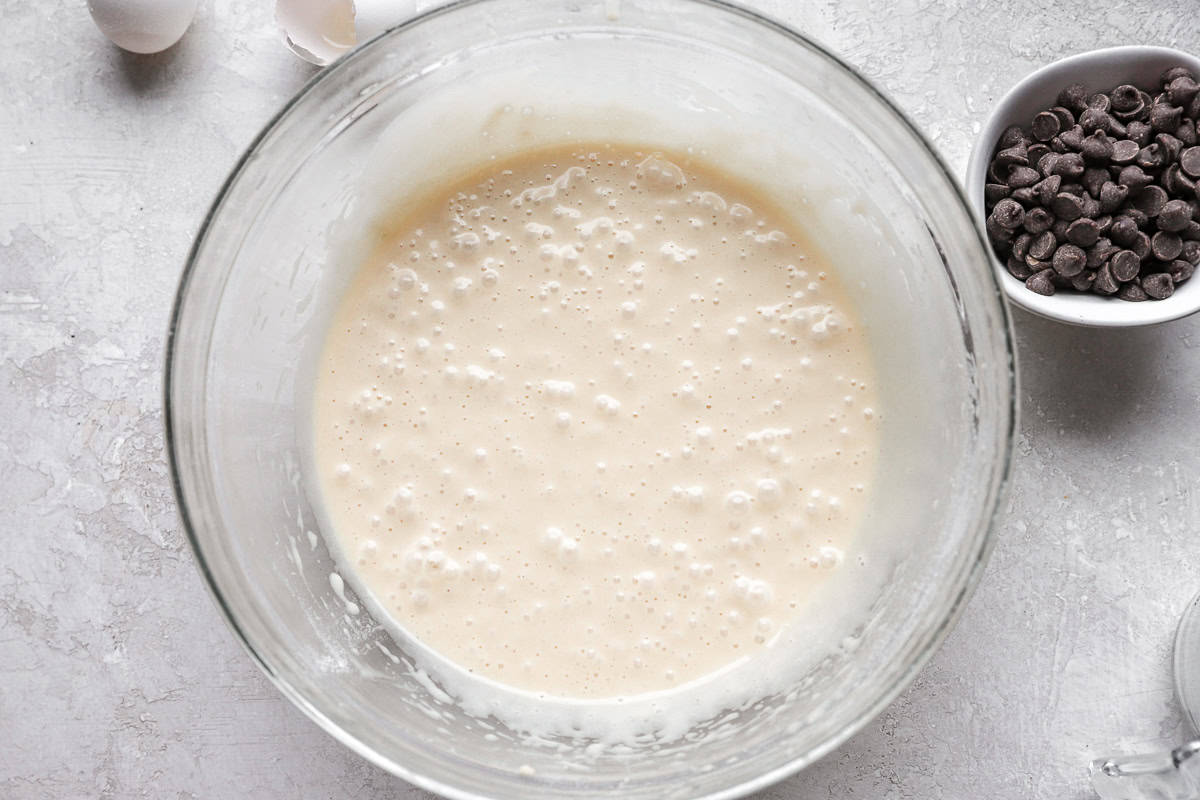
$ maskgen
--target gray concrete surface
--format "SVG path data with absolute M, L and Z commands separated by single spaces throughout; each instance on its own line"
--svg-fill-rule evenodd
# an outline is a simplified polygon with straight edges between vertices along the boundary
M 277 694 L 226 630 L 201 583 L 176 517 L 164 460 L 160 396 L 162 349 L 168 308 L 190 239 L 226 171 L 269 115 L 313 73 L 279 43 L 267 0 L 206 0 L 183 43 L 158 57 L 131 57 L 112 48 L 93 28 L 83 4 L 0 1 L 4 48 L 0 49 L 0 798 L 426 798 L 336 744 Z M 1082 799 L 1091 796 L 1084 765 L 1098 753 L 1166 747 L 1185 736 L 1169 678 L 1174 619 L 1200 585 L 1197 417 L 1200 410 L 1200 317 L 1148 330 L 1099 332 L 1066 328 L 1018 314 L 1023 412 L 1012 497 L 985 580 L 955 632 L 912 687 L 863 732 L 809 771 L 761 794 L 761 800 L 824 798 Z M 1200 16 L 1191 0 L 1017 2 L 838 0 L 797 3 L 774 0 L 761 6 L 824 41 L 883 87 L 923 128 L 958 172 L 989 104 L 1031 68 L 1071 52 L 1120 43 L 1156 43 L 1200 50 Z

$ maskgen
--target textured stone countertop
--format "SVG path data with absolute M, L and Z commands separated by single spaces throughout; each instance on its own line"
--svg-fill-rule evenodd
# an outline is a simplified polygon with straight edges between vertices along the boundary
M 94 30 L 84 3 L 3 2 L 4 37 L 0 70 L 0 797 L 409 798 L 428 796 L 361 760 L 318 729 L 271 687 L 227 630 L 202 584 L 177 519 L 163 449 L 161 402 L 162 353 L 168 310 L 189 243 L 224 175 L 261 125 L 314 71 L 282 48 L 266 0 L 205 0 L 184 42 L 165 54 L 145 58 L 117 52 Z M 1022 416 L 1011 497 L 986 576 L 959 625 L 913 686 L 862 732 L 810 770 L 761 794 L 760 800 L 858 797 L 1082 800 L 1091 796 L 1085 766 L 1097 754 L 1167 747 L 1186 735 L 1172 691 L 1169 655 L 1176 618 L 1200 584 L 1200 459 L 1195 420 L 1200 399 L 1200 316 L 1144 331 L 1097 331 L 1067 328 L 1017 313 Z M 959 173 L 989 105 L 1028 70 L 1066 54 L 1115 43 L 1156 43 L 1200 50 L 1200 19 L 1191 0 L 975 2 L 971 0 L 774 0 L 761 6 L 829 45 L 887 91 L 930 137 Z

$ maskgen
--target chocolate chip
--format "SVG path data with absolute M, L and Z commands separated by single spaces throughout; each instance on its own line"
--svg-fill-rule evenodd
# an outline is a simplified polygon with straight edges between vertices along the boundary
M 1111 228 L 1113 221 L 1113 217 L 1109 215 L 1095 217 L 1095 221 L 1099 235 L 1104 236 L 1108 233 Z
M 1006 268 L 1008 272 L 1016 278 L 1023 281 L 1033 274 L 1033 270 L 1025 263 L 1024 259 L 1018 259 L 1015 257 L 1010 257 L 1006 263 Z
M 1128 247 L 1133 244 L 1138 233 L 1138 227 L 1134 220 L 1126 215 L 1115 218 L 1108 235 L 1111 240 L 1122 247 Z
M 1108 263 L 1114 278 L 1122 283 L 1131 280 L 1139 273 L 1141 260 L 1132 250 L 1121 250 L 1112 256 Z
M 1157 103 L 1150 108 L 1149 122 L 1152 129 L 1159 132 L 1169 132 L 1177 129 L 1182 118 L 1183 111 L 1181 107 L 1163 103 Z
M 1008 196 L 1010 192 L 1009 186 L 1003 184 L 987 183 L 984 188 L 984 194 L 985 202 L 990 209 L 1000 200 Z
M 1150 185 L 1145 187 L 1132 198 L 1131 205 L 1149 218 L 1153 218 L 1159 215 L 1168 199 L 1166 191 L 1157 185 Z
M 1076 124 L 1076 118 L 1073 112 L 1069 109 L 1061 105 L 1050 108 L 1050 113 L 1054 114 L 1058 117 L 1060 124 L 1062 130 L 1068 129 Z
M 1041 158 L 1046 154 L 1052 152 L 1049 146 L 1043 143 L 1037 142 L 1027 147 L 1026 152 L 1028 163 L 1036 166 Z
M 1009 230 L 1014 230 L 1022 225 L 1024 218 L 1024 210 L 1020 204 L 1010 198 L 1004 198 L 997 203 L 991 215 L 998 225 Z
M 1068 221 L 1068 222 L 1079 218 L 1083 213 L 1083 205 L 1081 199 L 1076 195 L 1060 192 L 1051 202 L 1051 210 L 1058 219 Z
M 1014 165 L 1025 166 L 1029 164 L 1026 148 L 1019 145 L 999 151 L 996 155 L 994 159 L 997 169 L 1004 170 Z
M 1099 226 L 1094 220 L 1085 218 L 1076 220 L 1067 227 L 1066 236 L 1068 242 L 1079 247 L 1089 247 L 1097 242 L 1100 236 Z
M 1182 283 L 1192 277 L 1196 269 L 1196 265 L 1185 260 L 1176 260 L 1171 263 L 1168 273 L 1176 284 Z
M 1086 88 L 1081 84 L 1076 83 L 1064 88 L 1059 94 L 1057 98 L 1058 104 L 1071 110 L 1076 113 L 1082 112 L 1087 106 L 1087 102 L 1088 94 Z
M 1123 284 L 1118 292 L 1118 297 L 1126 301 L 1137 302 L 1143 301 L 1148 299 L 1147 293 L 1135 282 Z
M 1110 214 L 1118 210 L 1128 197 L 1129 191 L 1129 187 L 1111 182 L 1107 182 L 1101 186 L 1099 196 L 1101 212 Z
M 1018 188 L 1031 186 L 1038 181 L 1041 177 L 1037 171 L 1031 168 L 1022 166 L 1013 166 L 1008 170 L 1006 183 L 1013 188 Z
M 1173 179 L 1180 196 L 1186 196 L 1190 194 L 1193 198 L 1200 199 L 1200 179 L 1194 180 L 1186 175 L 1177 165 L 1172 165 L 1177 168 L 1173 173 Z M 1194 217 L 1200 218 L 1200 215 L 1194 215 Z
M 1155 136 L 1155 143 L 1158 144 L 1165 156 L 1166 163 L 1172 163 L 1178 159 L 1183 146 L 1183 143 L 1177 138 L 1169 133 L 1160 133 Z
M 1175 105 L 1182 106 L 1187 104 L 1200 93 L 1200 87 L 1192 77 L 1181 75 L 1170 82 L 1166 88 L 1167 94 L 1170 102 Z
M 1026 232 L 1015 236 L 1011 244 L 1011 258 L 1024 260 L 1028 254 L 1028 250 L 1034 236 L 1028 232 Z
M 1090 290 L 1096 278 L 1097 273 L 1092 270 L 1087 270 L 1071 279 L 1071 285 L 1076 291 L 1085 292 Z
M 1140 231 L 1135 238 L 1134 243 L 1128 248 L 1138 257 L 1139 261 L 1143 261 L 1150 256 L 1150 238 L 1148 234 Z
M 1137 105 L 1126 112 L 1116 111 L 1111 111 L 1113 118 L 1126 124 L 1130 123 L 1136 120 L 1140 120 L 1145 114 L 1147 106 L 1143 103 L 1140 97 Z
M 1113 112 L 1127 113 L 1139 108 L 1141 104 L 1141 97 L 1137 88 L 1129 84 L 1125 84 L 1114 88 L 1110 94 L 1110 107 Z
M 1181 237 L 1176 233 L 1164 231 L 1157 231 L 1151 238 L 1151 253 L 1156 259 L 1169 262 L 1180 256 L 1183 243 Z
M 1165 203 L 1158 215 L 1158 226 L 1160 230 L 1169 231 L 1180 231 L 1187 227 L 1192 217 L 1193 210 L 1187 201 L 1175 199 Z
M 1107 169 L 1096 167 L 1088 167 L 1081 177 L 1080 181 L 1087 193 L 1093 197 L 1099 197 L 1101 189 L 1104 183 L 1108 182 L 1109 176 Z
M 1060 192 L 1082 198 L 1087 193 L 1084 187 L 1081 183 L 1070 181 L 1064 181 L 1061 185 Z
M 1115 278 L 1111 269 L 1111 261 L 1102 265 L 1098 270 L 1093 286 L 1094 291 L 1099 293 L 1108 295 L 1115 294 L 1119 288 L 1119 283 Z
M 1126 138 L 1135 142 L 1139 148 L 1149 143 L 1152 134 L 1152 130 L 1150 125 L 1144 122 L 1138 121 L 1130 121 L 1126 127 Z
M 1061 176 L 1055 175 L 1050 175 L 1036 184 L 1032 187 L 1039 203 L 1044 206 L 1049 206 L 1054 197 L 1060 190 L 1062 184 L 1062 180 Z
M 1138 154 L 1140 147 L 1137 142 L 1129 139 L 1121 139 L 1113 142 L 1113 149 L 1110 159 L 1113 163 L 1122 165 L 1132 163 Z
M 1186 195 L 1195 195 L 1196 184 L 1182 172 L 1178 163 L 1169 166 L 1160 176 L 1159 183 L 1169 194 L 1177 196 Z
M 1060 175 L 1067 179 L 1075 179 L 1082 176 L 1085 166 L 1083 157 L 1078 153 L 1067 153 L 1058 155 L 1055 161 L 1052 173 Z
M 1200 222 L 1193 220 L 1180 232 L 1182 236 L 1185 240 L 1190 240 L 1195 241 L 1200 240 Z
M 1195 78 L 1194 74 L 1187 68 L 1182 66 L 1176 66 L 1166 70 L 1160 75 L 1159 84 L 1166 86 L 1179 77 Z
M 1173 279 L 1168 273 L 1162 272 L 1145 275 L 1140 282 L 1141 287 L 1146 294 L 1152 298 L 1161 300 L 1171 296 L 1174 292 L 1175 288 Z
M 1105 163 L 1113 156 L 1113 143 L 1104 131 L 1097 131 L 1084 139 L 1081 145 L 1081 153 L 1085 160 L 1098 163 Z
M 1087 249 L 1087 258 L 1086 267 L 1089 269 L 1097 269 L 1105 263 L 1119 248 L 1112 244 L 1107 238 L 1101 237 L 1096 244 Z
M 1052 260 L 1053 269 L 1062 277 L 1071 278 L 1084 271 L 1086 260 L 1086 255 L 1083 249 L 1073 244 L 1063 244 L 1057 248 L 1053 255 Z
M 1133 221 L 1138 229 L 1145 229 L 1149 223 L 1149 218 L 1141 211 L 1127 203 L 1120 212 Z
M 1196 124 L 1189 119 L 1185 118 L 1181 123 L 1174 133 L 1174 136 L 1180 140 L 1184 146 L 1195 146 L 1200 142 L 1200 138 L 1197 134 Z
M 1061 121 L 1057 115 L 1049 111 L 1044 111 L 1035 116 L 1031 124 L 1031 131 L 1035 139 L 1042 142 L 1046 142 L 1055 136 L 1059 134 L 1062 129 L 1062 125 Z
M 1053 152 L 1048 152 L 1039 158 L 1036 163 L 1036 167 L 1041 174 L 1048 177 L 1053 174 L 1061 154 Z
M 1005 129 L 1001 135 L 998 144 L 998 149 L 1006 149 L 1018 145 L 1027 146 L 1029 141 L 1028 138 L 1020 126 L 1016 125 L 1012 125 Z
M 1180 258 L 1194 265 L 1200 265 L 1200 242 L 1192 241 L 1183 242 Z
M 1127 187 L 1131 192 L 1135 192 L 1149 185 L 1153 182 L 1153 178 L 1148 175 L 1138 166 L 1131 165 L 1122 168 L 1120 172 L 1119 183 Z M 1014 185 L 1010 177 L 1009 186 Z M 1018 167 L 1013 170 L 1027 169 Z
M 1163 148 L 1157 143 L 1151 143 L 1145 147 L 1141 148 L 1134 162 L 1145 171 L 1153 171 L 1162 167 L 1166 162 L 1166 155 L 1163 151 Z
M 1000 243 L 1010 243 L 1014 235 L 1013 231 L 1006 229 L 999 225 L 993 217 L 989 216 L 985 221 L 985 229 L 988 236 L 994 245 Z
M 1054 217 L 1048 210 L 1041 206 L 1037 206 L 1025 213 L 1023 227 L 1028 233 L 1037 234 L 1050 230 L 1055 221 Z
M 1069 151 L 1077 151 L 1081 148 L 1085 133 L 1084 129 L 1079 123 L 1063 132 L 1057 137 Z
M 1070 222 L 1066 220 L 1056 220 L 1053 224 L 1050 229 L 1056 240 L 1059 244 L 1067 242 L 1067 229 L 1069 226 Z
M 1095 109 L 1106 112 L 1110 110 L 1111 106 L 1111 101 L 1107 94 L 1101 93 L 1094 93 L 1089 96 L 1087 102 L 1089 108 Z
M 1109 92 L 1109 107 L 1116 112 L 1126 112 L 1135 108 L 1142 101 L 1137 87 L 1126 83 Z
M 1200 178 L 1200 147 L 1190 147 L 1181 151 L 1179 158 L 1179 165 L 1186 174 L 1194 178 Z
M 1051 269 L 1046 269 L 1036 273 L 1026 280 L 1025 285 L 1027 288 L 1036 293 L 1047 296 L 1052 296 L 1055 292 L 1055 286 L 1052 277 L 1054 271 Z
M 1045 261 L 1050 259 L 1058 244 L 1056 237 L 1052 231 L 1045 231 L 1035 237 L 1030 244 L 1028 251 L 1028 256 L 1040 261 Z
M 1013 190 L 1010 195 L 1011 199 L 1015 200 L 1027 208 L 1035 204 L 1036 200 L 1032 187 L 1022 187 Z
M 1083 112 L 1079 118 L 1079 125 L 1085 134 L 1091 134 L 1097 131 L 1107 131 L 1113 123 L 1111 116 L 1104 110 L 1089 107 L 1088 109 Z M 1067 141 L 1064 135 L 1064 141 Z

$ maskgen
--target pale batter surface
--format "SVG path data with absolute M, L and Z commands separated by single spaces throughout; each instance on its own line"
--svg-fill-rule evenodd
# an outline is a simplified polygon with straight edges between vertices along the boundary
M 497 164 L 396 213 L 380 231 L 376 253 L 355 279 L 336 313 L 319 366 L 314 405 L 315 462 L 335 545 L 351 581 L 408 634 L 467 671 L 523 689 L 577 698 L 628 696 L 677 686 L 754 655 L 800 615 L 813 588 L 855 554 L 853 537 L 869 491 L 878 437 L 874 375 L 865 336 L 834 274 L 785 215 L 756 193 L 697 158 L 601 145 L 540 151 Z

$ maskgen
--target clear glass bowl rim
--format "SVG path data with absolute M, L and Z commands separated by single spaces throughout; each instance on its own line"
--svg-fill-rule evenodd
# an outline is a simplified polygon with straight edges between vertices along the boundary
M 233 608 L 228 604 L 207 561 L 184 495 L 185 469 L 180 452 L 174 406 L 171 399 L 178 332 L 191 280 L 197 271 L 204 243 L 249 162 L 257 155 L 266 139 L 316 87 L 336 76 L 360 58 L 367 57 L 380 43 L 437 17 L 464 13 L 496 0 L 457 0 L 432 8 L 382 32 L 317 73 L 270 118 L 239 157 L 207 211 L 190 248 L 171 309 L 166 340 L 164 372 L 164 434 L 172 489 L 183 528 L 206 586 L 230 630 L 277 690 L 329 735 L 371 763 L 420 788 L 454 800 L 488 800 L 485 796 L 465 791 L 412 770 L 367 745 L 329 718 L 304 694 L 274 670 L 243 629 Z M 1003 331 L 1003 342 L 1008 364 L 1006 386 L 1000 388 L 1008 403 L 998 410 L 1006 421 L 988 484 L 988 511 L 977 518 L 967 538 L 975 553 L 961 577 L 956 595 L 924 646 L 863 711 L 823 744 L 759 776 L 703 796 L 702 800 L 737 798 L 765 788 L 796 773 L 838 748 L 884 710 L 915 678 L 953 628 L 981 578 L 995 539 L 994 533 L 1010 483 L 1014 441 L 1018 423 L 1018 390 L 1016 352 L 1010 312 L 1002 288 L 988 269 Z M 963 190 L 935 148 L 914 122 L 867 78 L 820 43 L 769 16 L 724 0 L 675 0 L 715 14 L 734 15 L 810 51 L 862 86 L 935 163 L 951 188 L 956 206 L 968 221 L 973 218 Z M 973 226 L 975 243 L 987 254 L 987 247 L 977 226 Z

